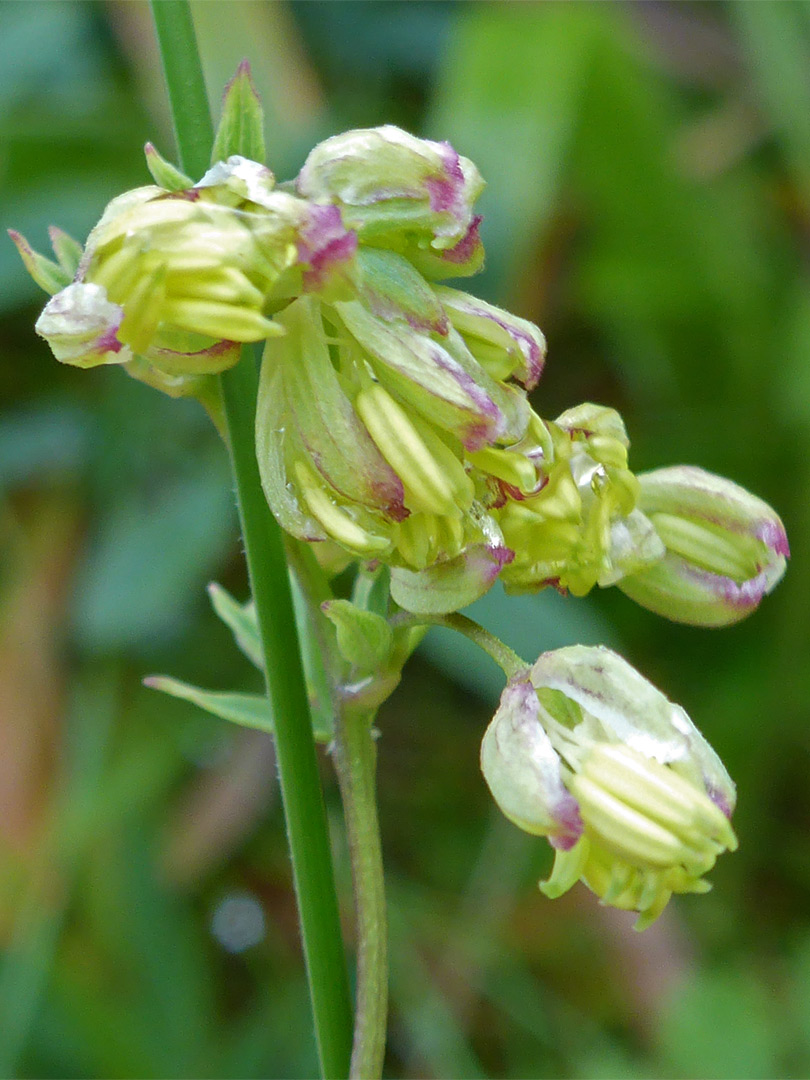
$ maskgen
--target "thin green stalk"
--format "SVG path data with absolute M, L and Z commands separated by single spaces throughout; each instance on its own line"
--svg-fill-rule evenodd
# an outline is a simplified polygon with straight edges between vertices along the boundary
M 391 621 L 394 626 L 409 626 L 432 625 L 442 626 L 463 634 L 485 652 L 501 667 L 508 679 L 526 670 L 529 665 L 516 653 L 504 643 L 469 617 L 456 613 L 441 615 L 422 615 L 402 612 L 394 616 Z
M 373 713 L 344 709 L 337 722 L 334 757 L 343 802 L 354 887 L 357 941 L 357 996 L 353 1047 L 350 1074 L 351 1080 L 374 1080 L 382 1075 L 386 1041 L 388 997 L 387 930 L 385 887 L 375 788 L 376 754 L 372 725 Z
M 220 377 L 228 438 L 250 580 L 263 643 L 268 694 L 274 715 L 278 764 L 322 1075 L 336 1080 L 348 1074 L 351 1042 L 351 1006 L 327 826 L 282 538 L 262 492 L 255 453 L 254 433 L 257 374 L 252 349 L 244 348 L 241 362 Z M 207 168 L 212 140 L 212 127 L 188 0 L 151 0 L 163 59 L 182 167 L 193 175 L 199 175 Z

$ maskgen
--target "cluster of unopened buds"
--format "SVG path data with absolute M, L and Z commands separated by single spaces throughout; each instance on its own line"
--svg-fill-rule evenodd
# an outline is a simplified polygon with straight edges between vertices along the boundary
M 315 147 L 295 180 L 279 185 L 266 165 L 237 155 L 218 162 L 195 184 L 147 146 L 147 161 L 155 182 L 112 200 L 83 247 L 52 229 L 56 263 L 34 252 L 21 235 L 12 235 L 32 276 L 52 295 L 35 327 L 60 361 L 84 368 L 111 363 L 172 396 L 196 396 L 216 415 L 215 375 L 237 363 L 243 343 L 264 342 L 256 425 L 256 453 L 267 501 L 285 531 L 330 553 L 326 564 L 387 564 L 394 605 L 417 615 L 439 616 L 468 605 L 500 578 L 508 591 L 536 591 L 549 586 L 581 597 L 595 586 L 616 585 L 637 602 L 671 619 L 702 626 L 729 625 L 752 611 L 783 575 L 788 548 L 783 525 L 770 507 L 733 483 L 693 467 L 671 467 L 636 476 L 629 468 L 626 426 L 615 409 L 585 403 L 549 421 L 537 415 L 527 397 L 543 371 L 546 341 L 535 325 L 442 282 L 476 273 L 484 259 L 475 204 L 484 184 L 475 165 L 450 147 L 386 126 L 334 136 Z M 705 891 L 704 876 L 719 852 L 736 844 L 729 822 L 735 791 L 722 765 L 687 717 L 615 654 L 577 647 L 541 655 L 534 666 L 510 680 L 482 747 L 483 770 L 499 806 L 521 828 L 548 835 L 558 855 L 545 891 L 556 896 L 580 878 L 607 903 L 639 911 L 644 925 L 660 912 L 672 892 Z

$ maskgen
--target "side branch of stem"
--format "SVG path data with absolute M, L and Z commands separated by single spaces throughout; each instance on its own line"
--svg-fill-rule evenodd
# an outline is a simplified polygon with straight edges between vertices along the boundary
M 451 613 L 443 615 L 429 615 L 400 612 L 390 620 L 394 627 L 438 625 L 456 631 L 471 640 L 499 665 L 508 679 L 512 678 L 525 670 L 529 665 L 505 643 L 472 619 L 459 613 Z
M 372 725 L 373 713 L 345 708 L 337 721 L 334 757 L 343 802 L 354 887 L 357 941 L 357 994 L 354 1037 L 350 1074 L 351 1080 L 372 1080 L 381 1076 L 385 1049 L 387 1022 L 387 925 L 384 877 L 375 788 L 376 754 Z

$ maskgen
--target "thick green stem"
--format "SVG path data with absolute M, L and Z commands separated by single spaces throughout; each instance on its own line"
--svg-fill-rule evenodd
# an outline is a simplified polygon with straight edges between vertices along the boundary
M 351 1080 L 375 1080 L 381 1076 L 386 1043 L 388 990 L 387 983 L 387 924 L 384 877 L 375 788 L 376 750 L 372 728 L 373 714 L 345 709 L 337 722 L 334 756 L 343 801 L 354 886 L 357 940 L 357 995 L 354 1037 L 350 1074 Z
M 391 621 L 394 626 L 420 626 L 433 625 L 442 626 L 459 632 L 475 643 L 501 667 L 508 679 L 526 670 L 529 665 L 517 654 L 499 639 L 470 618 L 458 613 L 452 613 L 444 615 L 425 615 L 402 612 L 394 616 Z
M 255 601 L 265 655 L 268 691 L 273 709 L 280 784 L 283 798 L 323 1076 L 340 1078 L 347 1074 L 350 1049 L 351 1008 L 327 828 L 303 672 L 281 533 L 269 510 L 260 485 L 253 435 L 257 378 L 251 349 L 246 348 L 239 364 L 222 376 L 223 396 L 252 594 Z
M 254 434 L 257 375 L 252 349 L 245 347 L 241 361 L 221 378 L 227 432 L 252 593 L 256 604 L 265 657 L 267 687 L 275 722 L 277 757 L 322 1074 L 335 1080 L 348 1075 L 351 1039 L 351 1006 L 328 833 L 282 538 L 262 492 L 255 453 Z M 212 140 L 212 128 L 188 0 L 151 0 L 162 54 L 182 166 L 191 175 L 199 175 L 207 168 Z

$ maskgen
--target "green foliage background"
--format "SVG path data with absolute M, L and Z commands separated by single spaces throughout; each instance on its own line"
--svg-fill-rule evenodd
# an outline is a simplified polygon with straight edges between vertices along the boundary
M 636 470 L 685 461 L 728 475 L 771 502 L 784 517 L 795 555 L 785 582 L 752 619 L 725 632 L 672 627 L 611 592 L 578 601 L 549 594 L 507 601 L 497 589 L 476 606 L 478 617 L 527 657 L 571 641 L 612 644 L 689 712 L 719 751 L 739 784 L 739 853 L 720 859 L 710 896 L 675 901 L 651 931 L 634 936 L 629 917 L 599 907 L 582 886 L 553 904 L 535 890 L 550 861 L 547 845 L 520 834 L 494 812 L 477 768 L 478 742 L 501 687 L 495 667 L 436 630 L 380 717 L 380 799 L 392 923 L 391 1077 L 798 1077 L 810 1075 L 810 782 L 807 547 L 810 467 L 810 6 L 804 0 L 712 3 L 206 2 L 194 5 L 212 101 L 243 56 L 250 57 L 267 112 L 270 162 L 279 177 L 293 176 L 313 142 L 343 128 L 391 121 L 452 143 L 478 163 L 489 184 L 482 200 L 488 267 L 473 287 L 543 326 L 551 352 L 534 404 L 548 417 L 585 398 L 620 408 L 628 424 Z M 0 252 L 0 1076 L 59 1077 L 309 1077 L 316 1070 L 270 741 L 260 733 L 237 731 L 140 686 L 142 676 L 160 670 L 211 687 L 255 689 L 255 677 L 207 606 L 203 585 L 215 577 L 241 597 L 246 591 L 225 456 L 201 410 L 168 400 L 108 368 L 86 373 L 58 366 L 31 328 L 43 301 L 8 242 Z M 171 157 L 170 126 L 147 3 L 7 0 L 0 4 L 0 193 L 3 219 L 43 249 L 49 222 L 83 239 L 111 196 L 148 180 L 140 149 L 148 138 Z M 261 905 L 267 929 L 261 943 L 232 955 L 210 933 L 221 900 L 246 892 Z M 352 911 L 335 784 L 323 762 L 348 930 Z

